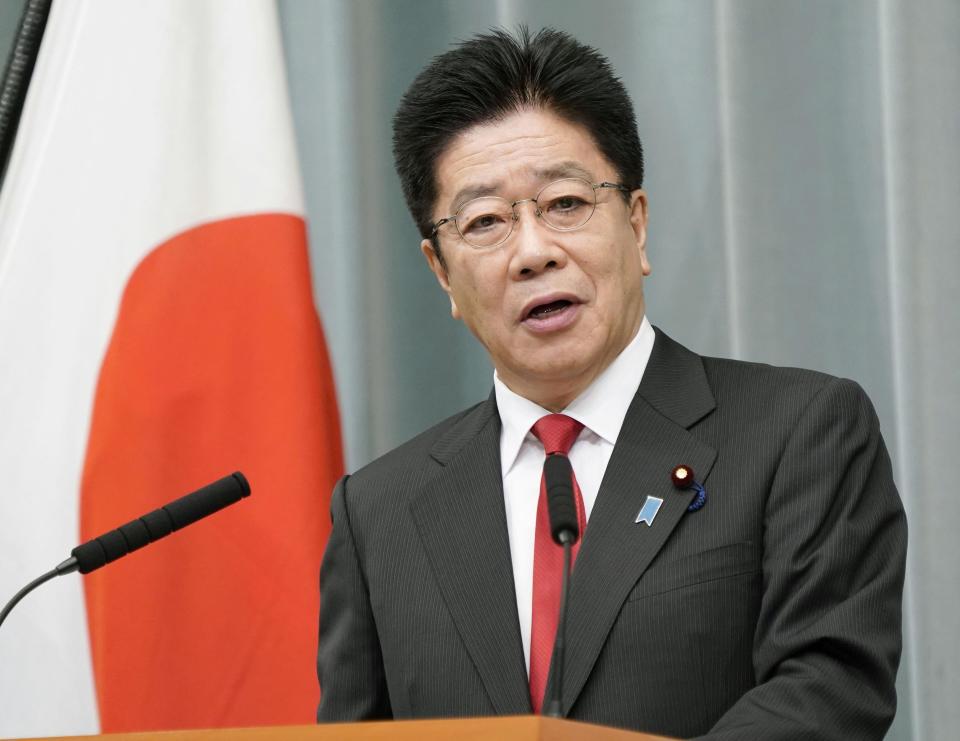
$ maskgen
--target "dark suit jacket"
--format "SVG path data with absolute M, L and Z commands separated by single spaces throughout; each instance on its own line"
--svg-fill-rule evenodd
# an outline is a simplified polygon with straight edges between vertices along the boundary
M 563 711 L 571 718 L 680 737 L 708 734 L 709 739 L 881 739 L 895 712 L 894 681 L 901 648 L 901 599 L 906 547 L 906 524 L 874 410 L 857 384 L 814 372 L 698 357 L 658 331 L 652 356 L 626 418 L 591 515 L 572 578 L 563 694 Z M 319 671 L 322 695 L 318 716 L 321 721 L 530 713 L 530 705 L 516 607 L 499 463 L 500 420 L 492 396 L 338 482 L 332 502 L 333 530 L 322 566 Z M 693 492 L 674 489 L 669 473 L 679 463 L 691 466 L 708 492 L 704 508 L 688 514 Z M 664 500 L 652 526 L 633 522 L 648 494 Z

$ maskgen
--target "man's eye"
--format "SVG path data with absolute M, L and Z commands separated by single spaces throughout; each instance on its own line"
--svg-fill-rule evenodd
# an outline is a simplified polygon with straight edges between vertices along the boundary
M 581 197 L 570 195 L 572 196 L 563 196 L 552 200 L 548 206 L 548 210 L 552 212 L 558 212 L 573 211 L 587 204 Z
M 495 214 L 485 214 L 480 216 L 472 218 L 467 222 L 464 228 L 464 232 L 476 232 L 491 229 L 497 226 L 501 221 L 499 216 Z

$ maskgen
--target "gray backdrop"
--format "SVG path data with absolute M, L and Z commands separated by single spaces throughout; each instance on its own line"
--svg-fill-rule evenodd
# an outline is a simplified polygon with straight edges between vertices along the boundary
M 960 411 L 960 312 L 954 307 L 960 279 L 960 2 L 956 0 L 698 0 L 526 0 L 280 0 L 309 212 L 316 296 L 332 351 L 351 470 L 489 392 L 491 367 L 473 338 L 448 316 L 448 304 L 423 263 L 390 158 L 390 119 L 402 92 L 423 64 L 454 41 L 495 25 L 554 25 L 607 52 L 633 96 L 647 156 L 651 219 L 649 253 L 654 271 L 647 285 L 650 320 L 701 353 L 815 368 L 861 381 L 878 408 L 912 526 L 906 606 L 906 650 L 900 674 L 900 711 L 889 739 L 953 739 L 960 724 L 960 639 L 957 634 L 960 575 L 960 502 L 949 466 L 960 451 L 956 422 Z

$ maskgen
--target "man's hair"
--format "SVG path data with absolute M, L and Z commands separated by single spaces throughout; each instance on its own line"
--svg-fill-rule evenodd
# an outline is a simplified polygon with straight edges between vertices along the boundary
M 433 227 L 431 215 L 438 192 L 435 163 L 452 139 L 468 128 L 503 118 L 524 109 L 545 109 L 587 129 L 599 150 L 613 164 L 620 182 L 632 190 L 643 186 L 643 156 L 631 100 L 603 54 L 560 31 L 545 27 L 532 38 L 528 29 L 521 25 L 516 36 L 497 29 L 471 38 L 438 56 L 415 78 L 403 97 L 393 121 L 393 147 L 395 162 L 408 206 L 423 238 L 429 237 Z M 433 239 L 434 252 L 441 258 L 438 241 Z

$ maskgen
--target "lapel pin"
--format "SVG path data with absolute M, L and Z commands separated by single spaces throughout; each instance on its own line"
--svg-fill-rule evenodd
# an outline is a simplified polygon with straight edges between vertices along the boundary
M 706 492 L 704 487 L 694 479 L 694 470 L 690 467 L 682 464 L 675 467 L 671 472 L 671 480 L 673 484 L 678 490 L 683 491 L 691 488 L 695 490 L 696 496 L 687 509 L 688 512 L 694 512 L 700 509 L 704 506 L 706 498 Z
M 635 524 L 645 522 L 648 527 L 652 525 L 662 503 L 663 499 L 651 496 L 647 496 L 646 500 L 643 506 L 640 510 L 635 520 Z

